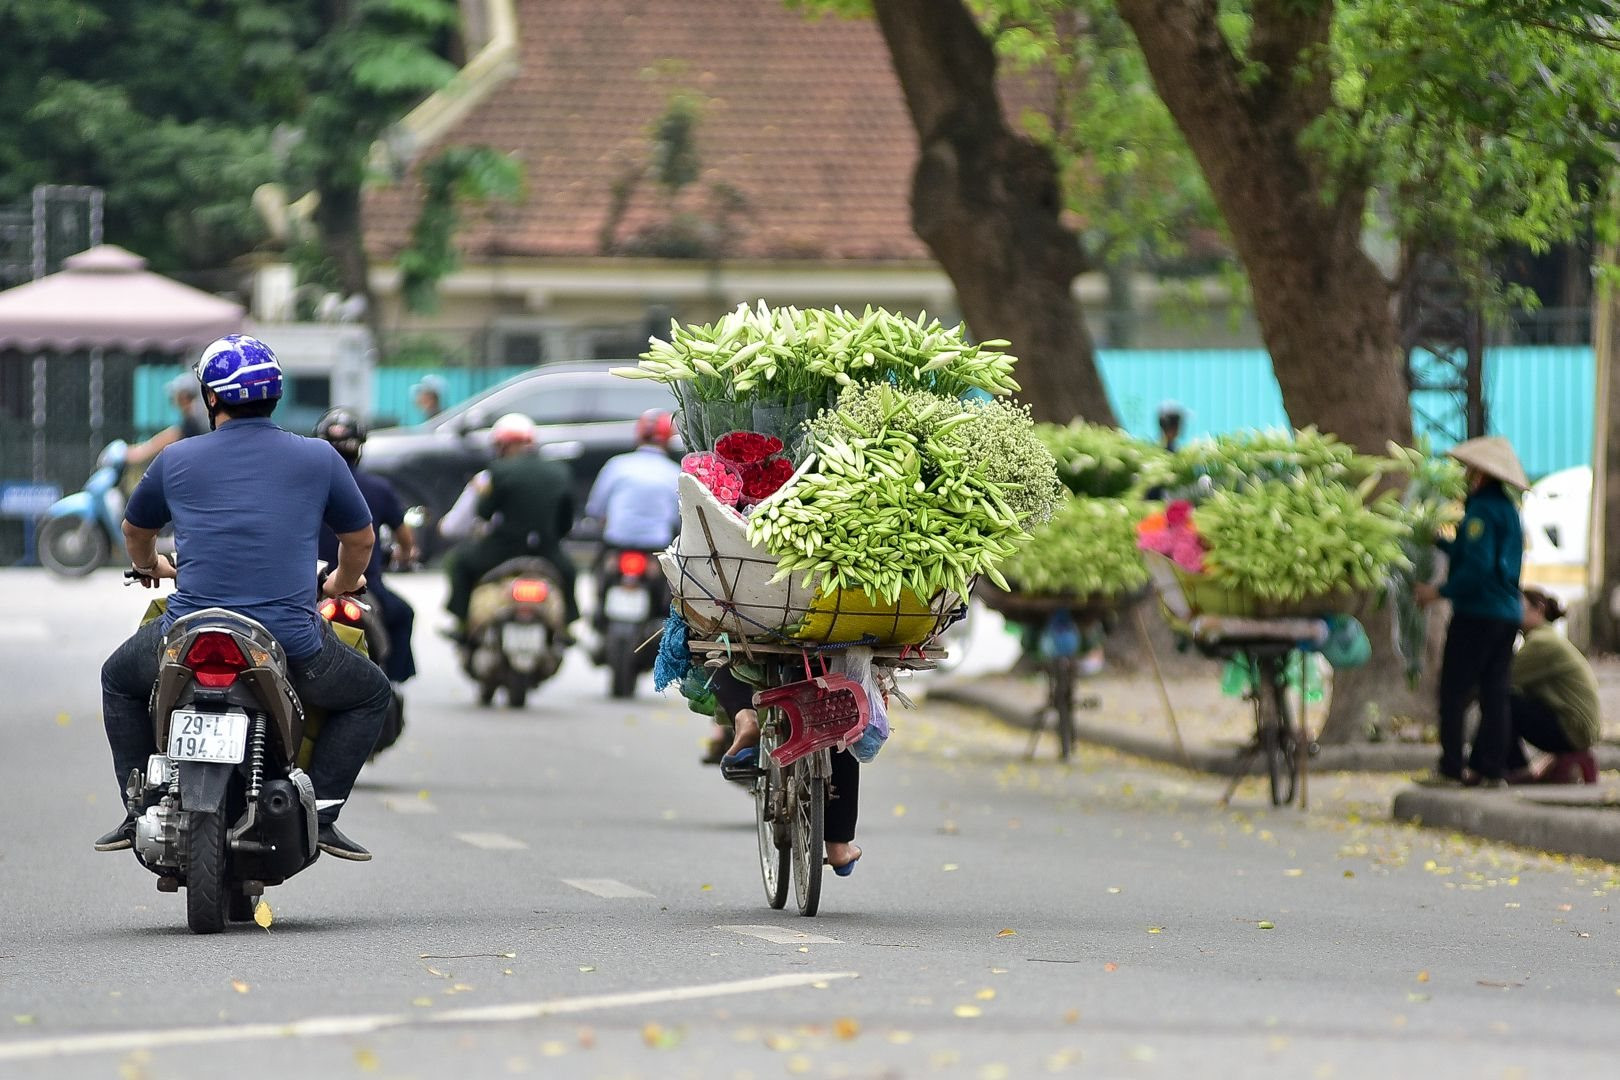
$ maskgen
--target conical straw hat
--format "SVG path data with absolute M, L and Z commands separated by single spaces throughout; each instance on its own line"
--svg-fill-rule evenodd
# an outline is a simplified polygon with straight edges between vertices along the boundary
M 1449 451 L 1449 455 L 1463 464 L 1521 490 L 1528 490 L 1530 485 L 1522 466 L 1508 439 L 1500 436 L 1490 436 L 1471 439 L 1458 444 Z

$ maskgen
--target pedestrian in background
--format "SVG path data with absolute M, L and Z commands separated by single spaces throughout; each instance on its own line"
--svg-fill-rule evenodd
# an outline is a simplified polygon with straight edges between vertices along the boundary
M 1507 488 L 1528 490 L 1529 484 L 1509 441 L 1501 437 L 1482 437 L 1459 443 L 1449 455 L 1465 466 L 1468 491 L 1465 514 L 1453 540 L 1437 542 L 1449 558 L 1448 576 L 1441 586 L 1421 582 L 1414 587 L 1414 598 L 1426 606 L 1443 597 L 1453 604 L 1444 648 L 1439 691 L 1440 762 L 1423 783 L 1497 787 L 1504 785 L 1512 733 L 1510 701 L 1514 646 L 1524 612 L 1519 586 L 1524 541 L 1519 511 Z M 1477 698 L 1482 716 L 1464 768 L 1465 722 L 1468 705 Z
M 1177 450 L 1182 436 L 1186 413 L 1184 407 L 1178 402 L 1172 400 L 1161 403 L 1157 413 L 1157 419 L 1160 432 L 1160 447 L 1172 453 Z
M 1523 643 L 1513 661 L 1510 706 L 1512 733 L 1507 752 L 1508 778 L 1513 783 L 1543 782 L 1562 783 L 1588 777 L 1595 780 L 1596 764 L 1591 749 L 1601 734 L 1601 711 L 1595 674 L 1583 654 L 1552 625 L 1567 614 L 1558 598 L 1533 588 L 1523 590 Z M 1530 770 L 1523 743 L 1554 755 L 1539 772 Z
M 443 411 L 446 383 L 441 377 L 429 373 L 411 388 L 415 405 L 422 415 L 422 420 L 429 420 Z

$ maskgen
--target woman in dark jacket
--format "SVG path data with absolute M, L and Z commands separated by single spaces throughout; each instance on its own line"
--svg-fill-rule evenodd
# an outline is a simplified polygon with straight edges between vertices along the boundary
M 1441 670 L 1439 696 L 1440 762 L 1425 783 L 1499 787 L 1505 782 L 1511 735 L 1510 702 L 1513 650 L 1523 612 L 1519 584 L 1524 537 L 1518 509 L 1507 488 L 1528 489 L 1528 481 L 1508 441 L 1500 436 L 1472 439 L 1455 446 L 1449 454 L 1466 467 L 1469 492 L 1465 514 L 1454 539 L 1439 544 L 1450 560 L 1447 581 L 1438 587 L 1422 582 L 1414 588 L 1417 600 L 1426 605 L 1444 596 L 1452 605 Z M 1481 718 L 1464 768 L 1465 719 L 1468 704 L 1478 698 Z

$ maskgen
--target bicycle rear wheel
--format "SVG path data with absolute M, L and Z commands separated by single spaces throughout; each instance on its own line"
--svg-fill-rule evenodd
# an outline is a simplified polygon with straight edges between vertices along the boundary
M 1287 683 L 1283 660 L 1274 656 L 1260 659 L 1257 664 L 1259 679 L 1255 689 L 1258 730 L 1262 750 L 1267 762 L 1271 799 L 1273 806 L 1282 806 L 1291 802 L 1295 796 L 1297 784 L 1297 754 L 1298 742 L 1287 701 Z
M 1051 660 L 1048 676 L 1051 681 L 1051 690 L 1059 747 L 1060 759 L 1066 762 L 1071 758 L 1075 740 L 1075 691 L 1078 662 L 1076 657 L 1066 656 Z
M 785 907 L 789 888 L 791 852 L 783 773 L 768 755 L 780 742 L 780 732 L 775 714 L 763 718 L 759 756 L 760 775 L 754 783 L 757 840 L 762 880 L 768 904 L 775 910 Z
M 825 775 L 829 770 L 828 751 L 821 750 L 793 764 L 787 777 L 790 807 L 792 868 L 797 903 L 801 916 L 814 916 L 818 909 L 824 858 L 824 824 L 826 785 Z

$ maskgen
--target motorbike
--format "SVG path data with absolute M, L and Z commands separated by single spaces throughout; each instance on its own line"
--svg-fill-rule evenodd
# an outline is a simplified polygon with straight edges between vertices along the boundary
M 595 620 L 601 643 L 597 658 L 598 665 L 607 667 L 610 673 L 609 692 L 615 700 L 634 697 L 638 677 L 653 668 L 658 653 L 657 642 L 669 610 L 670 600 L 667 582 L 654 557 L 647 552 L 623 548 L 603 559 L 599 574 L 598 593 L 600 601 Z
M 257 621 L 223 608 L 210 608 L 178 618 L 165 635 L 150 709 L 159 752 L 149 757 L 145 770 L 133 770 L 126 785 L 126 807 L 136 819 L 133 849 L 139 862 L 158 876 L 159 892 L 185 891 L 187 924 L 195 934 L 217 933 L 231 922 L 252 921 L 262 892 L 302 871 L 318 858 L 318 806 L 312 782 L 299 763 L 308 752 L 307 730 L 320 718 L 306 715 L 291 684 L 286 653 L 268 630 Z M 163 602 L 154 602 L 147 618 L 160 616 Z
M 115 439 L 100 451 L 94 470 L 81 491 L 65 496 L 48 509 L 38 525 L 36 540 L 38 561 L 52 571 L 65 577 L 84 577 L 108 561 L 114 550 L 122 547 L 121 524 L 125 501 L 120 485 L 127 462 L 128 443 Z
M 566 604 L 560 589 L 560 575 L 548 561 L 533 557 L 521 557 L 502 563 L 481 578 L 471 597 L 466 637 L 460 648 L 464 672 L 477 683 L 479 704 L 492 705 L 497 691 L 503 689 L 509 707 L 523 708 L 529 691 L 553 676 L 561 666 L 566 647 Z
M 345 596 L 340 598 L 325 597 L 317 606 L 317 611 L 322 618 L 335 626 L 349 627 L 363 635 L 366 654 L 377 666 L 385 671 L 391 643 L 379 611 L 371 602 L 360 596 Z M 372 753 L 372 757 L 393 745 L 402 734 L 404 701 L 396 684 L 393 688 L 390 711 Z

